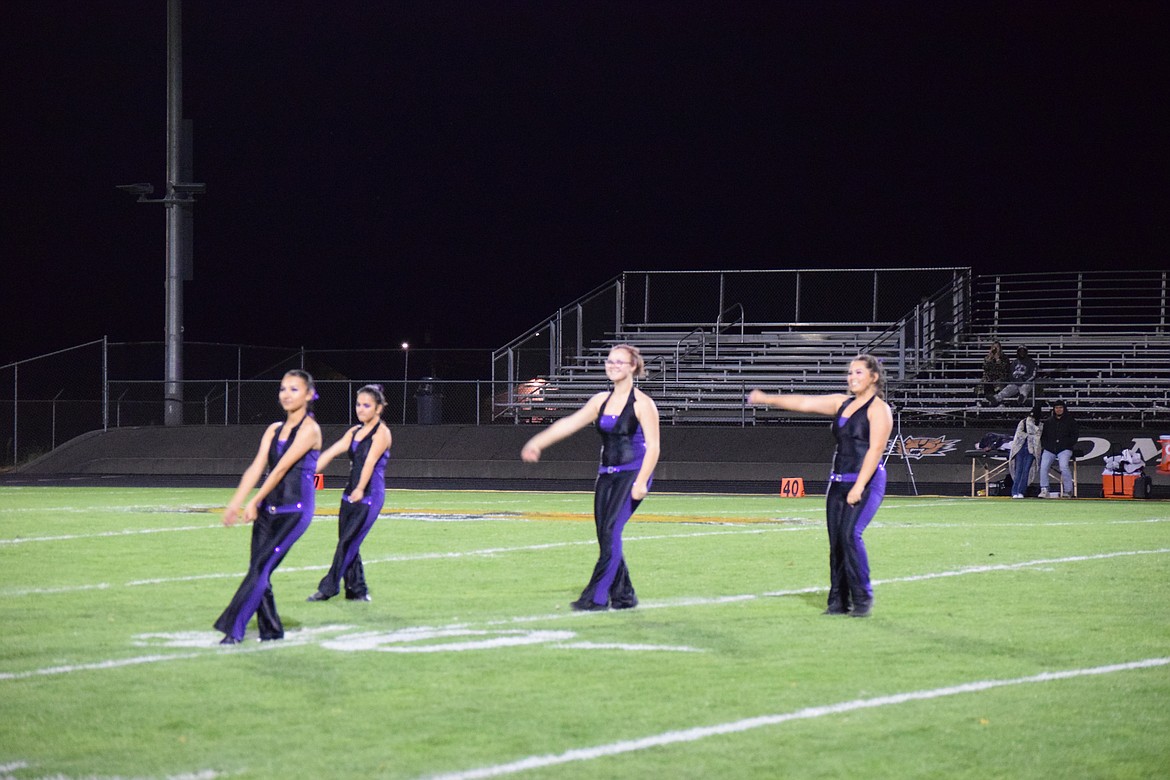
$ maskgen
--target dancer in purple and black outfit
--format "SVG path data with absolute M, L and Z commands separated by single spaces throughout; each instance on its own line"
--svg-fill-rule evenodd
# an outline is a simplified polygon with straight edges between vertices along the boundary
M 645 374 L 644 362 L 637 347 L 623 344 L 611 348 L 606 361 L 606 376 L 613 384 L 612 390 L 596 394 L 580 409 L 530 439 L 521 450 L 522 459 L 527 462 L 538 462 L 543 449 L 596 422 L 602 441 L 601 460 L 595 486 L 594 509 L 596 530 L 600 551 L 591 579 L 579 598 L 570 605 L 576 610 L 628 609 L 637 606 L 638 600 L 629 576 L 622 548 L 622 533 L 626 524 L 648 492 L 660 451 L 658 410 L 652 399 L 634 386 L 634 378 Z
M 253 522 L 249 570 L 228 606 L 213 626 L 226 635 L 220 644 L 237 644 L 243 640 L 246 627 L 252 616 L 256 614 L 260 640 L 283 639 L 284 630 L 276 609 L 270 583 L 270 576 L 294 543 L 308 529 L 315 507 L 314 478 L 321 441 L 321 431 L 311 412 L 312 401 L 316 396 L 311 376 L 304 371 L 294 370 L 285 374 L 280 384 L 279 400 L 286 413 L 286 421 L 273 423 L 266 429 L 256 456 L 244 474 L 223 518 L 225 526 L 240 522 L 241 503 L 267 469 L 267 475 L 254 497 L 243 507 L 243 522 Z
M 753 389 L 747 402 L 792 411 L 834 416 L 832 430 L 837 443 L 826 498 L 827 527 L 830 545 L 830 569 L 831 581 L 826 614 L 865 617 L 871 613 L 873 596 L 868 559 L 862 535 L 878 509 L 885 493 L 886 473 L 881 461 L 893 428 L 891 409 L 883 399 L 884 377 L 880 364 L 870 355 L 860 355 L 851 362 L 847 378 L 850 394 L 806 395 L 771 395 Z
M 322 453 L 318 460 L 318 469 L 322 471 L 331 460 L 343 452 L 347 453 L 351 464 L 349 478 L 341 500 L 338 531 L 339 539 L 331 567 L 307 602 L 323 601 L 338 595 L 343 577 L 346 600 L 370 601 L 359 548 L 376 520 L 385 500 L 385 469 L 390 455 L 391 433 L 380 417 L 386 405 L 381 385 L 366 385 L 357 392 L 355 411 L 360 424 L 349 429 L 344 436 Z

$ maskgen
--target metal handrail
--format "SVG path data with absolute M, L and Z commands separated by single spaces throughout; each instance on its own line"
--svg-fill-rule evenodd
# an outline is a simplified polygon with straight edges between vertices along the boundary
M 743 338 L 746 319 L 745 310 L 741 303 L 737 302 L 721 311 L 716 320 L 715 335 L 715 352 L 717 359 L 719 356 L 719 337 L 725 329 L 732 326 L 738 321 L 740 328 L 740 337 Z M 724 315 L 738 308 L 739 312 L 738 320 L 732 320 L 731 322 L 724 324 Z
M 676 342 L 674 353 L 674 361 L 676 373 L 676 382 L 678 379 L 679 365 L 682 357 L 692 354 L 696 349 L 692 347 L 680 354 L 680 349 L 683 343 L 689 340 L 693 336 L 697 334 L 700 336 L 700 346 L 703 351 L 703 365 L 706 365 L 706 332 L 705 327 L 701 326 L 695 328 Z
M 951 324 L 955 338 L 965 332 L 969 324 L 970 274 L 964 273 L 955 275 L 950 284 L 945 286 L 915 306 L 912 310 L 872 339 L 862 348 L 862 352 L 873 354 L 896 340 L 898 363 L 896 375 L 890 378 L 897 380 L 907 379 L 908 362 L 913 373 L 917 372 L 923 364 L 929 360 L 938 341 L 937 326 L 933 316 L 938 304 L 950 296 L 953 304 Z M 911 339 L 906 336 L 911 324 L 915 325 Z
M 661 364 L 661 368 L 659 374 L 662 379 L 662 388 L 665 393 L 667 386 L 667 371 L 666 358 L 663 354 L 652 358 L 649 362 L 657 362 Z M 648 381 L 654 377 L 647 370 L 646 378 Z

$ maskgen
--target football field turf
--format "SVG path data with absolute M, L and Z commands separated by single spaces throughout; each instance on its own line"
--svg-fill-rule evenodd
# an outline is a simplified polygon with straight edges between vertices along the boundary
M 338 490 L 319 491 L 316 519 L 273 576 L 273 590 L 288 633 L 283 641 L 259 643 L 253 623 L 244 644 L 223 648 L 211 624 L 230 599 L 247 566 L 249 526 L 223 528 L 219 515 L 232 490 L 1 487 L 0 500 L 0 778 L 679 778 L 1165 778 L 1170 746 L 1170 503 L 889 497 L 865 535 L 875 584 L 875 612 L 868 619 L 822 616 L 828 578 L 823 499 L 768 496 L 650 494 L 625 531 L 625 553 L 641 603 L 635 610 L 577 614 L 567 608 L 589 578 L 597 553 L 589 493 L 389 491 L 385 511 L 361 549 L 373 601 L 306 603 L 334 554 Z

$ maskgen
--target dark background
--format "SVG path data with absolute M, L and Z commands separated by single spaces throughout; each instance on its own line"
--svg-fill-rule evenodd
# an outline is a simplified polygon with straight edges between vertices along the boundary
M 194 280 L 185 285 L 186 340 L 319 347 L 393 347 L 403 340 L 434 347 L 495 347 L 623 270 L 972 265 L 977 273 L 1167 267 L 1168 4 L 1152 2 L 324 2 L 189 0 L 184 4 L 184 114 L 194 122 L 194 179 L 209 186 L 195 208 Z M 164 323 L 165 218 L 162 206 L 138 204 L 114 185 L 145 181 L 164 188 L 166 123 L 166 3 L 161 0 L 13 0 L 0 9 L 0 253 L 4 267 L 0 364 L 94 339 L 161 341 Z

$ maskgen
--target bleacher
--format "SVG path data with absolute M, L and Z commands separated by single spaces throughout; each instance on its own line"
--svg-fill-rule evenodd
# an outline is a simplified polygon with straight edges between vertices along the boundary
M 589 347 L 579 359 L 556 373 L 542 376 L 534 392 L 525 396 L 520 413 L 524 419 L 547 420 L 572 412 L 596 392 L 606 389 L 604 362 L 612 344 L 623 343 L 637 344 L 647 364 L 647 375 L 638 385 L 654 398 L 664 424 L 713 423 L 747 425 L 792 417 L 781 412 L 745 405 L 746 394 L 755 388 L 789 392 L 840 392 L 844 387 L 844 372 L 849 361 L 874 337 L 877 327 L 781 331 L 763 329 L 755 333 L 716 334 L 713 326 L 701 330 L 645 327 L 610 333 L 604 340 Z
M 647 375 L 638 385 L 655 399 L 664 425 L 711 423 L 729 425 L 817 423 L 806 416 L 746 405 L 745 398 L 750 389 L 805 393 L 842 392 L 848 360 L 863 351 L 881 358 L 889 373 L 888 397 L 908 420 L 926 420 L 953 426 L 987 426 L 1016 421 L 1031 402 L 1010 401 L 998 406 L 988 405 L 979 393 L 983 358 L 990 342 L 998 337 L 1010 358 L 1018 345 L 1025 345 L 1040 367 L 1035 396 L 1045 402 L 1061 398 L 1082 421 L 1141 424 L 1170 417 L 1170 328 L 1165 327 L 1165 285 L 1161 286 L 1160 318 L 1126 316 L 1136 296 L 1127 290 L 1105 294 L 1086 293 L 1085 274 L 1069 274 L 1078 278 L 1075 316 L 1066 316 L 1069 302 L 1047 292 L 1034 298 L 1034 274 L 975 281 L 970 308 L 966 307 L 965 281 L 960 279 L 895 322 L 854 323 L 816 326 L 743 322 L 639 324 L 607 331 L 529 386 L 536 389 L 503 409 L 517 421 L 546 421 L 569 413 L 605 387 L 604 359 L 613 343 L 637 344 L 647 363 Z M 959 302 L 947 310 L 940 328 L 933 304 Z M 1045 290 L 1069 286 L 1063 278 L 1044 277 Z M 1143 297 L 1138 304 L 1148 310 L 1152 304 Z M 1110 327 L 1110 315 L 1120 323 Z
M 981 424 L 1006 417 L 1018 418 L 1031 401 L 1008 400 L 1002 405 L 987 404 L 979 394 L 983 358 L 990 343 L 998 337 L 1010 359 L 1018 345 L 1026 346 L 1038 365 L 1036 397 L 1045 403 L 1062 398 L 1081 420 L 1143 423 L 1152 419 L 1167 418 L 1170 407 L 1170 334 L 1124 331 L 1086 334 L 1057 329 L 1000 328 L 994 332 L 970 333 L 965 343 L 940 350 L 938 361 L 895 387 L 891 397 L 907 411 L 926 416 L 945 417 Z

